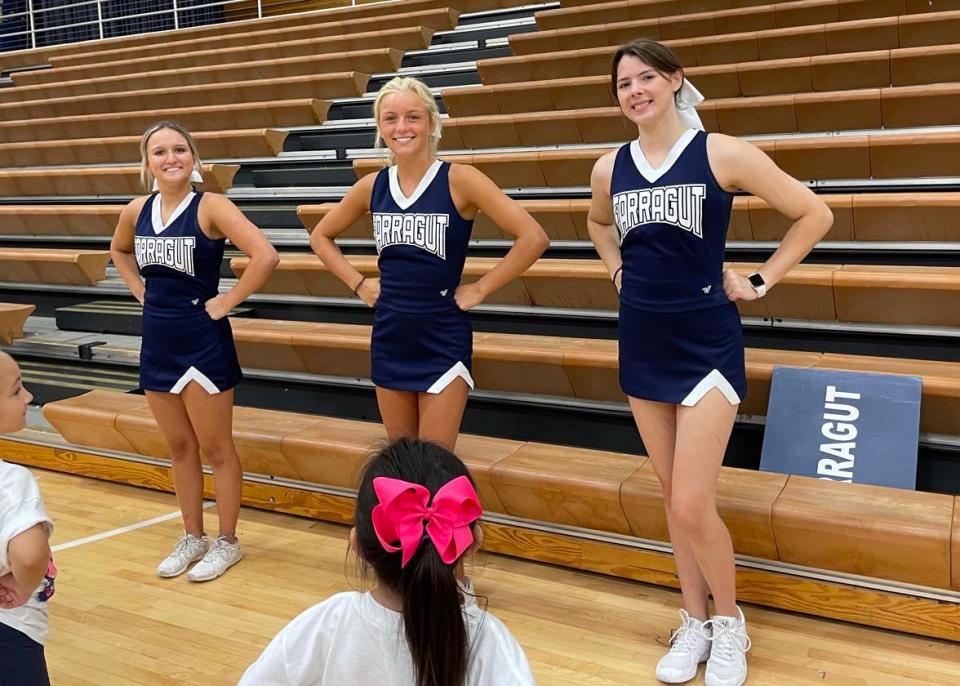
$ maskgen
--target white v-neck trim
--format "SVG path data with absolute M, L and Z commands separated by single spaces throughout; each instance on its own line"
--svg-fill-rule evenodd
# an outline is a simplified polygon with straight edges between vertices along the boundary
M 431 184 L 443 163 L 441 160 L 435 160 L 428 169 L 420 181 L 417 187 L 409 198 L 402 193 L 398 178 L 398 168 L 395 164 L 388 169 L 389 185 L 391 194 L 394 201 L 401 209 L 406 210 L 415 203 Z
M 671 169 L 685 149 L 698 133 L 697 129 L 687 129 L 674 143 L 661 165 L 657 169 L 651 166 L 644 155 L 637 139 L 630 143 L 630 153 L 638 172 L 650 183 L 654 183 Z
M 158 193 L 155 198 L 152 205 L 152 226 L 154 233 L 158 235 L 168 228 L 189 206 L 197 192 L 191 191 L 187 195 L 176 208 L 170 216 L 165 225 L 162 221 L 162 207 L 161 209 L 162 196 Z

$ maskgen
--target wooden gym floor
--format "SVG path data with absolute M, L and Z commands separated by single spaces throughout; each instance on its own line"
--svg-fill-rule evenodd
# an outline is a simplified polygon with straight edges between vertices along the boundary
M 222 578 L 206 584 L 192 584 L 184 577 L 161 581 L 152 571 L 181 532 L 173 495 L 53 472 L 34 470 L 57 528 L 53 540 L 59 575 L 56 594 L 50 604 L 51 622 L 47 658 L 54 686 L 172 685 L 193 684 L 208 686 L 234 684 L 271 638 L 288 621 L 305 608 L 358 583 L 353 561 L 345 558 L 347 527 L 244 508 L 239 529 L 246 558 Z M 612 686 L 654 684 L 653 668 L 677 619 L 680 594 L 662 588 L 493 555 L 483 555 L 470 567 L 478 592 L 488 597 L 490 610 L 508 625 L 522 644 L 541 686 Z M 745 608 L 754 645 L 750 657 L 751 686 L 807 684 L 927 686 L 960 684 L 960 645 L 752 607 Z M 216 531 L 215 512 L 207 510 L 207 531 Z M 702 670 L 693 684 L 703 684 Z

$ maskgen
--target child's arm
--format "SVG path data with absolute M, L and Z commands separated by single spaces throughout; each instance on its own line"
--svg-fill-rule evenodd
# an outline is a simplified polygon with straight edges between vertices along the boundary
M 11 539 L 8 548 L 8 555 L 11 572 L 0 579 L 0 608 L 8 609 L 22 605 L 28 600 L 33 591 L 39 587 L 47 571 L 51 552 L 49 547 L 47 526 L 41 523 L 30 528 Z

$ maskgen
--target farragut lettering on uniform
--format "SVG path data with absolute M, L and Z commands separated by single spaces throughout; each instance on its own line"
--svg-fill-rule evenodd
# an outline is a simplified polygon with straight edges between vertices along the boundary
M 386 247 L 397 245 L 407 245 L 420 248 L 444 260 L 446 259 L 446 234 L 450 219 L 448 214 L 396 213 L 374 213 L 372 217 L 374 234 L 378 254 Z
M 194 265 L 194 250 L 196 243 L 196 237 L 148 237 L 136 236 L 135 241 L 135 255 L 140 268 L 155 265 L 164 266 L 191 276 L 195 276 Z
M 646 224 L 657 223 L 672 225 L 689 232 L 699 238 L 703 239 L 703 202 L 706 196 L 706 184 L 683 184 L 625 191 L 613 195 L 614 217 L 620 233 L 621 242 L 631 230 Z

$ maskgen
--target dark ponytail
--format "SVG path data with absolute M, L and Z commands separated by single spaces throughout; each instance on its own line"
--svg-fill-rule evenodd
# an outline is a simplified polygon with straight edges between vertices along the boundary
M 442 561 L 436 548 L 426 536 L 406 566 L 401 568 L 401 554 L 386 551 L 380 543 L 373 528 L 371 514 L 378 501 L 373 485 L 375 477 L 389 477 L 423 485 L 433 494 L 448 482 L 460 476 L 470 476 L 466 466 L 454 455 L 436 444 L 403 438 L 383 449 L 372 458 L 362 476 L 358 491 L 355 521 L 358 553 L 372 567 L 380 583 L 395 591 L 401 598 L 404 629 L 416 676 L 415 686 L 465 686 L 469 656 L 469 636 L 463 613 L 463 598 L 454 572 L 458 562 L 448 565 Z
M 466 681 L 468 637 L 462 610 L 462 598 L 457 581 L 450 567 L 442 562 L 435 547 L 425 542 L 402 573 L 398 590 L 402 600 L 402 611 L 406 636 L 413 660 L 417 680 L 415 686 L 462 686 Z

